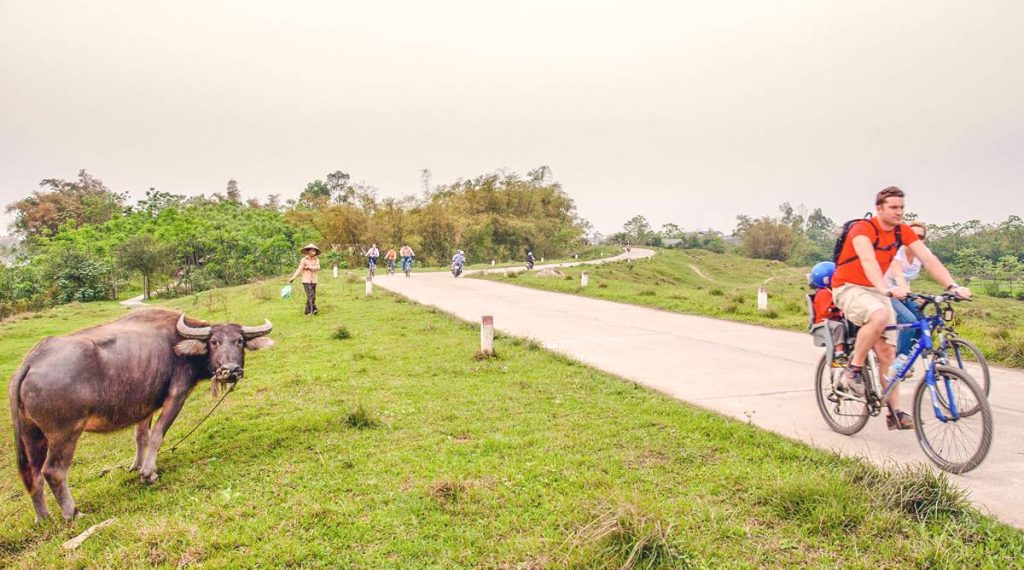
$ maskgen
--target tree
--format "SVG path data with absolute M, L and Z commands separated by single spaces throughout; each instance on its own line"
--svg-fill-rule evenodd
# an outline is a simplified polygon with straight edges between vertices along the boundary
M 330 190 L 325 182 L 319 179 L 308 183 L 300 195 L 299 200 L 299 206 L 307 208 L 324 208 L 329 201 L 331 196 Z
M 109 281 L 110 265 L 96 256 L 71 245 L 63 244 L 44 256 L 42 262 L 42 281 L 49 285 L 48 294 L 56 303 L 68 303 L 73 301 L 84 302 L 107 299 L 107 285 Z
M 636 215 L 625 223 L 623 227 L 623 231 L 627 238 L 633 243 L 642 244 L 646 242 L 652 232 L 651 226 L 643 215 Z
M 121 213 L 126 199 L 125 195 L 115 193 L 106 188 L 102 181 L 90 175 L 84 169 L 79 171 L 77 181 L 68 181 L 60 179 L 45 179 L 40 182 L 39 186 L 47 190 L 35 190 L 31 196 L 7 206 L 6 213 L 15 212 L 15 220 L 11 227 L 16 233 L 31 239 L 42 236 L 56 234 L 61 225 L 70 222 L 75 225 L 100 224 Z
M 667 223 L 662 225 L 662 228 L 660 234 L 662 238 L 669 239 L 681 239 L 684 233 L 683 229 L 678 225 L 674 223 Z
M 169 248 L 159 243 L 150 235 L 135 235 L 122 242 L 116 249 L 117 257 L 121 267 L 128 271 L 137 271 L 141 273 L 143 278 L 143 298 L 147 301 L 150 297 L 150 287 L 152 275 L 163 268 L 167 262 L 169 255 Z
M 742 235 L 742 244 L 749 257 L 786 261 L 796 241 L 797 234 L 790 225 L 766 216 L 753 221 L 745 230 Z
M 327 175 L 325 185 L 328 192 L 335 203 L 346 204 L 350 202 L 354 196 L 355 191 L 354 187 L 350 184 L 350 174 L 338 170 Z
M 234 179 L 230 179 L 227 184 L 226 191 L 226 196 L 227 200 L 235 202 L 241 202 L 241 197 L 237 181 Z

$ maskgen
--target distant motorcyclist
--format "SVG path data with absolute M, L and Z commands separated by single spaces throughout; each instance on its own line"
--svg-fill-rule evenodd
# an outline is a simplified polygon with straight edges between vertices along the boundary
M 465 263 L 465 255 L 462 250 L 458 250 L 452 259 L 452 263 L 451 268 L 453 276 L 457 277 L 463 272 Z
M 533 270 L 535 262 L 535 257 L 531 251 L 527 251 L 525 261 L 527 270 Z

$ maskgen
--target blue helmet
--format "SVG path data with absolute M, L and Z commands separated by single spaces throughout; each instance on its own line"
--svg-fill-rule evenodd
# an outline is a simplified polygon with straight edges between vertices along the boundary
M 826 288 L 831 287 L 832 277 L 835 271 L 836 265 L 830 261 L 824 261 L 818 263 L 813 267 L 809 276 L 810 282 L 813 286 L 820 288 Z

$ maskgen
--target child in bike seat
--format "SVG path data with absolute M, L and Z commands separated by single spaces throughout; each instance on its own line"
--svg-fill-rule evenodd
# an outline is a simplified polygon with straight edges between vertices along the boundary
M 811 305 L 812 310 L 811 321 L 812 327 L 820 323 L 824 323 L 831 336 L 834 346 L 834 358 L 832 363 L 834 367 L 844 367 L 848 359 L 845 343 L 847 332 L 844 315 L 840 309 L 834 304 L 832 292 L 830 287 L 832 274 L 835 269 L 835 264 L 829 261 L 817 263 L 813 268 L 809 276 L 810 285 L 813 291 Z

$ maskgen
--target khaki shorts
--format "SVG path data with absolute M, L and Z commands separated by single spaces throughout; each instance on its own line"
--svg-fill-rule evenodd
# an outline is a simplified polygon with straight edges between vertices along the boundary
M 834 303 L 845 315 L 848 320 L 858 326 L 863 326 L 869 319 L 872 314 L 880 310 L 886 311 L 888 318 L 888 324 L 892 325 L 896 324 L 896 315 L 890 298 L 873 287 L 868 287 L 852 284 L 847 284 L 833 290 Z M 883 336 L 888 344 L 897 345 L 898 330 L 886 330 Z

